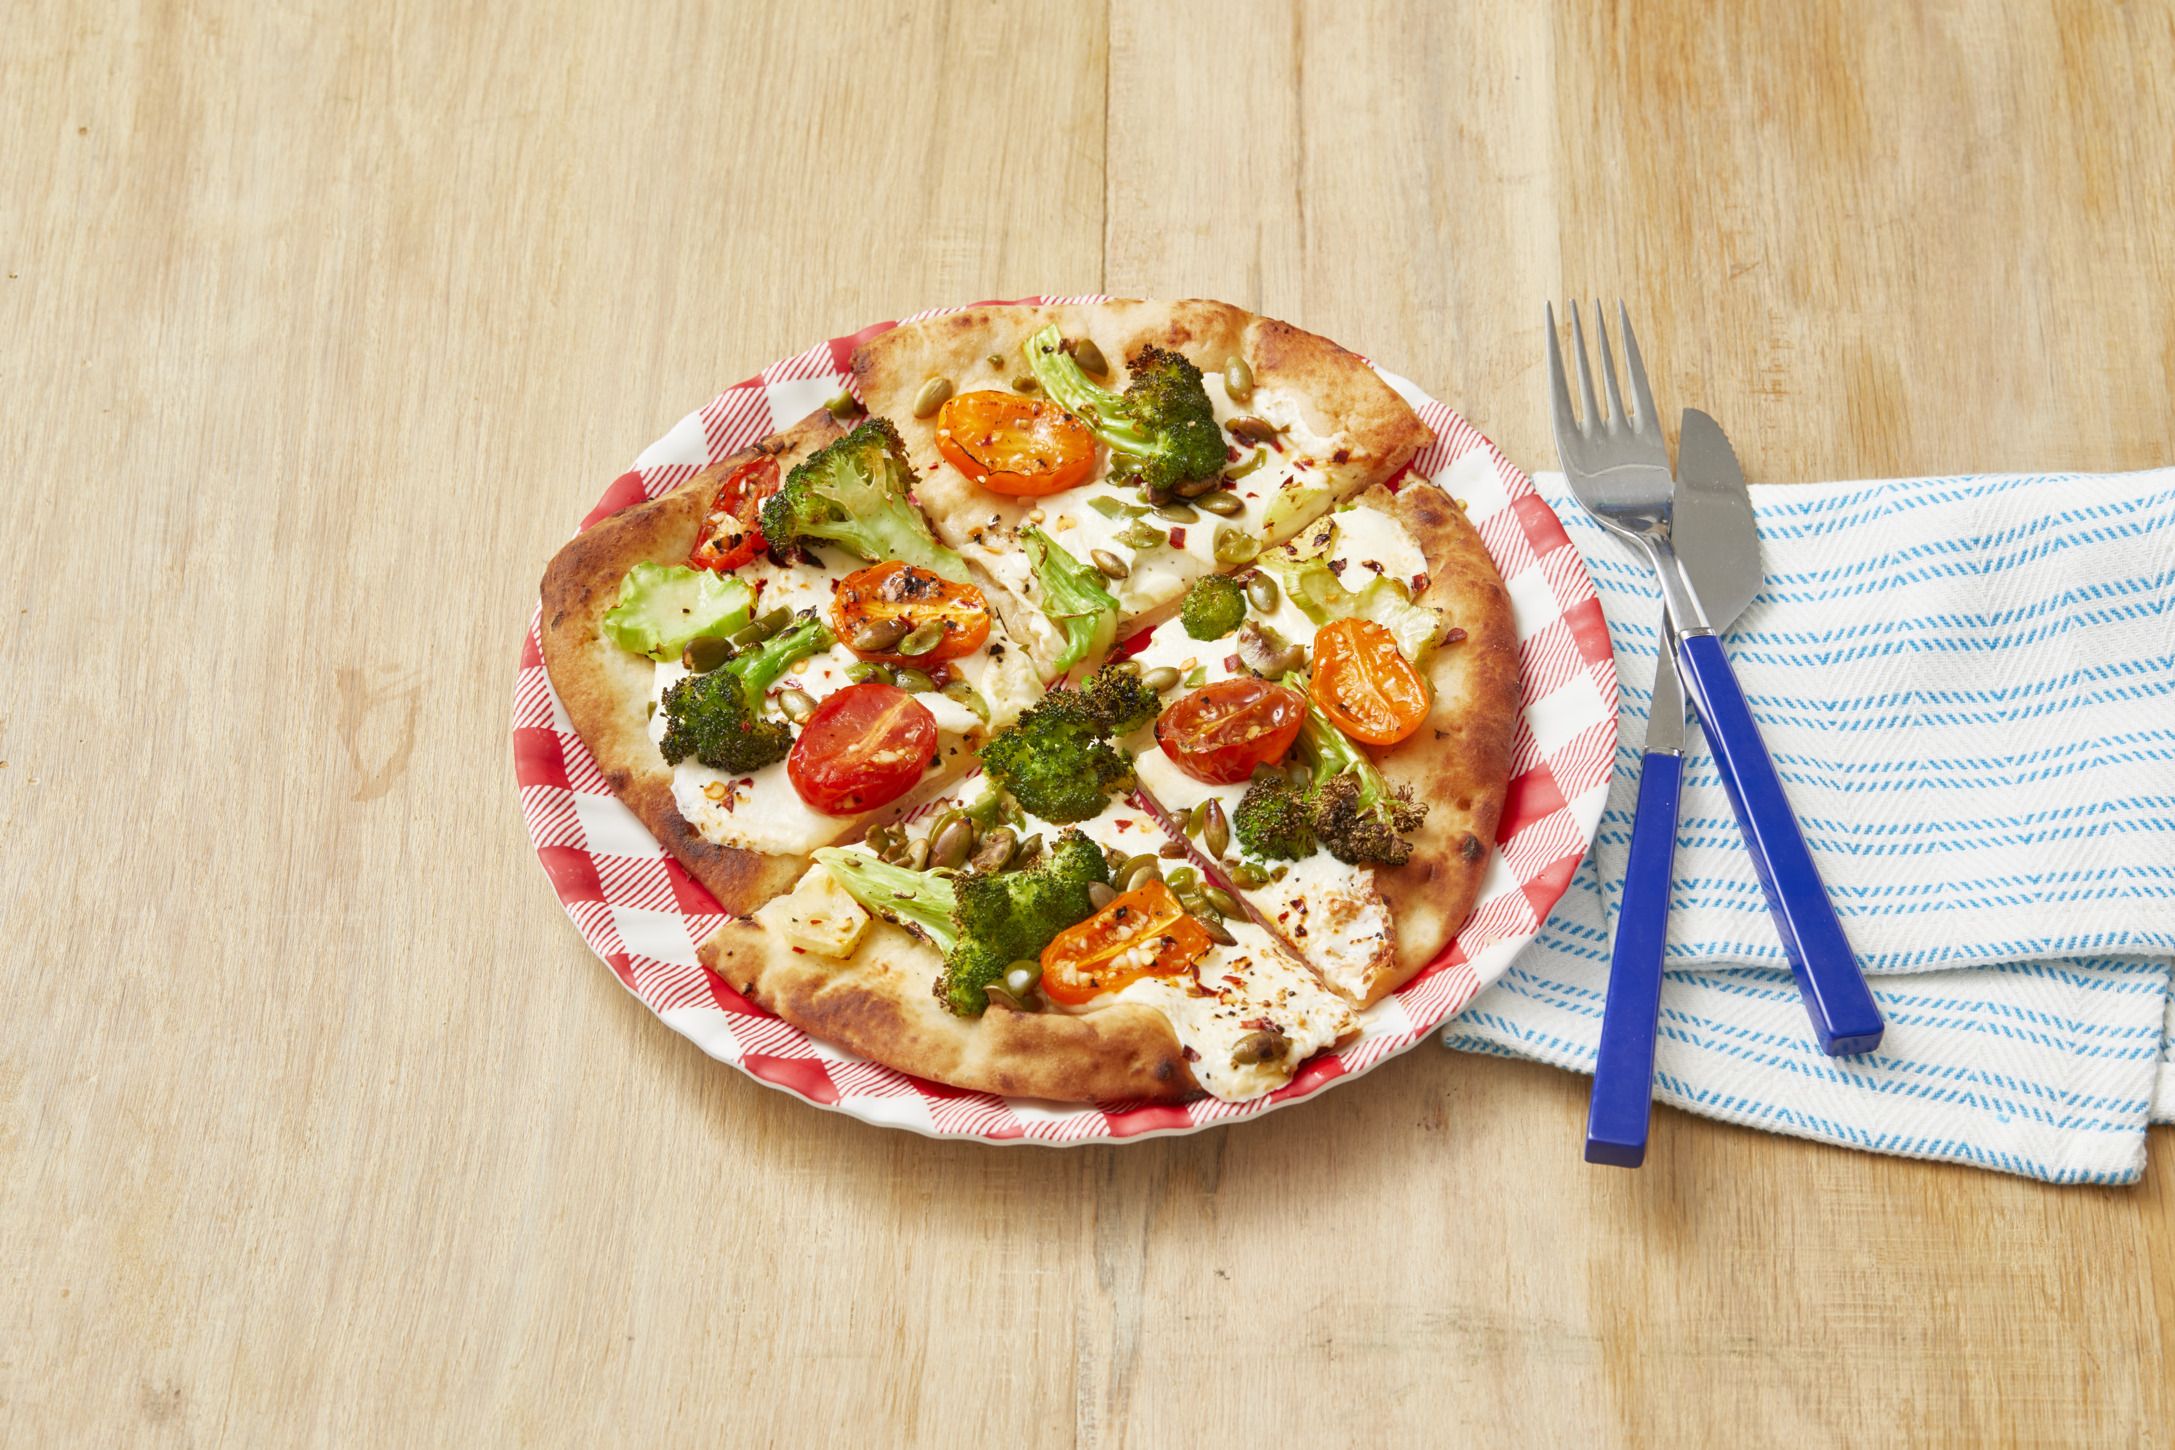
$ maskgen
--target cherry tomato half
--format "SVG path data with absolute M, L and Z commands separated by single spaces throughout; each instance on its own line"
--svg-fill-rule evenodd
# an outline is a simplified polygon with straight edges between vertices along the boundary
M 840 581 L 833 596 L 834 633 L 862 659 L 923 665 L 969 655 L 985 643 L 991 629 L 989 608 L 982 592 L 972 584 L 953 583 L 926 569 L 889 560 L 860 569 Z M 928 650 L 908 655 L 895 647 L 930 624 L 942 631 Z M 894 642 L 886 649 L 863 649 L 853 642 L 871 627 Z
M 727 477 L 716 494 L 689 559 L 690 567 L 726 573 L 742 566 L 769 547 L 756 520 L 763 500 L 779 487 L 780 475 L 776 459 L 765 455 L 740 466 Z
M 1116 991 L 1144 976 L 1172 976 L 1187 970 L 1206 953 L 1212 941 L 1202 924 L 1186 913 L 1168 886 L 1158 879 L 1118 896 L 1094 916 L 1059 933 L 1041 953 L 1042 991 L 1050 1000 L 1070 1005 L 1083 1004 L 1101 992 Z
M 1333 621 L 1317 633 L 1309 692 L 1316 705 L 1350 738 L 1372 745 L 1391 745 L 1412 735 L 1427 717 L 1432 705 L 1432 691 L 1425 677 L 1403 656 L 1390 629 L 1372 621 L 1349 618 Z
M 993 492 L 1009 496 L 1039 497 L 1062 491 L 1086 480 L 1096 460 L 1096 437 L 1085 423 L 1048 401 L 997 391 L 975 391 L 951 397 L 938 415 L 937 443 L 943 456 L 970 479 Z
M 1157 740 L 1168 757 L 1187 775 L 1209 784 L 1233 784 L 1247 781 L 1257 765 L 1280 762 L 1298 735 L 1305 716 L 1305 701 L 1294 689 L 1247 676 L 1213 682 L 1185 695 L 1163 711 L 1156 725 Z
M 936 752 L 937 726 L 929 710 L 905 690 L 873 681 L 850 685 L 826 697 L 810 715 L 787 758 L 788 777 L 803 800 L 818 811 L 837 816 L 854 815 L 897 799 L 919 780 Z

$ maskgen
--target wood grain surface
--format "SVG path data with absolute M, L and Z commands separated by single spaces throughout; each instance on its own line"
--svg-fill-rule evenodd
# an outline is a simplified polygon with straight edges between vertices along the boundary
M 2144 1186 L 2095 1192 L 1855 1154 L 1662 1113 L 1644 1172 L 1581 1164 L 1582 1079 L 1423 1048 L 1301 1110 L 1183 1140 L 1061 1152 L 935 1144 L 815 1112 L 712 1062 L 650 1017 L 588 954 L 547 890 L 516 811 L 506 729 L 516 646 L 547 554 L 634 452 L 715 388 L 813 340 L 929 304 L 1040 291 L 1222 296 L 1345 339 L 1427 385 L 1530 466 L 1548 462 L 1539 314 L 1545 298 L 1623 294 L 1641 320 L 1658 393 L 1726 419 L 1755 479 L 2166 463 L 2175 458 L 2175 31 L 2168 5 L 1202 4 L 473 5 L 28 2 L 9 10 L 0 93 L 0 818 L 0 1439 L 9 1444 L 1324 1444 L 2167 1443 L 2175 1433 L 2175 1136 L 2158 1129 Z

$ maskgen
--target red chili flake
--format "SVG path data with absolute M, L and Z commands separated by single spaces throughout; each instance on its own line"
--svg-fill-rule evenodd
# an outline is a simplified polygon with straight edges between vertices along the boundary
M 1242 661 L 1236 653 L 1226 657 L 1223 662 L 1224 668 L 1235 673 L 1242 667 Z
M 1172 527 L 1169 532 L 1169 538 L 1170 546 L 1175 549 L 1183 549 L 1185 545 L 1186 530 L 1182 527 Z
M 1187 1062 L 1200 1061 L 1200 1055 L 1196 1049 L 1189 1045 L 1184 1045 L 1182 1049 L 1182 1055 Z M 801 949 L 795 948 L 796 952 Z
M 1227 462 L 1236 462 L 1240 457 L 1239 451 L 1235 445 L 1227 445 Z
M 1272 1025 L 1267 1018 L 1259 1016 L 1241 1021 L 1239 1026 L 1252 1030 L 1266 1030 Z
M 1349 461 L 1350 454 L 1348 449 L 1341 448 L 1336 450 L 1332 456 L 1332 462 L 1339 464 L 1343 464 Z

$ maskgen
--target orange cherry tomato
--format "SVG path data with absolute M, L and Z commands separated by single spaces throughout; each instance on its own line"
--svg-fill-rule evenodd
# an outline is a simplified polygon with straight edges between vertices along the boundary
M 991 491 L 1008 496 L 1039 497 L 1059 492 L 1084 481 L 1094 467 L 1097 443 L 1094 433 L 1076 417 L 1047 401 L 1004 392 L 984 390 L 957 395 L 947 401 L 938 416 L 937 440 L 940 453 L 966 476 Z
M 809 717 L 787 757 L 788 776 L 800 796 L 810 806 L 829 815 L 851 816 L 887 803 L 906 792 L 920 779 L 936 751 L 937 727 L 930 711 L 909 693 L 894 686 L 871 681 L 848 686 L 826 697 Z
M 1317 633 L 1309 692 L 1315 704 L 1351 739 L 1374 745 L 1392 745 L 1412 735 L 1427 717 L 1433 701 L 1426 678 L 1403 656 L 1390 629 L 1372 621 L 1349 618 L 1333 621 Z
M 886 561 L 857 570 L 838 583 L 832 605 L 834 633 L 862 659 L 923 665 L 970 655 L 986 641 L 991 628 L 989 607 L 981 590 L 970 584 L 953 583 L 930 571 L 897 561 Z M 896 631 L 900 642 L 930 623 L 942 629 L 937 642 L 924 652 L 910 655 L 891 650 L 863 650 L 852 643 L 869 626 L 883 626 L 886 633 Z
M 1281 762 L 1297 737 L 1305 716 L 1305 702 L 1296 690 L 1249 676 L 1242 676 L 1210 683 L 1185 695 L 1163 711 L 1155 727 L 1158 741 L 1167 756 L 1187 775 L 1209 784 L 1234 784 L 1247 781 L 1257 765 Z
M 1098 914 L 1058 934 L 1041 953 L 1042 992 L 1053 1001 L 1079 1006 L 1100 993 L 1118 990 L 1143 976 L 1173 976 L 1187 970 L 1206 953 L 1213 941 L 1202 924 L 1186 913 L 1168 886 L 1158 879 L 1118 896 Z
M 763 500 L 780 486 L 780 474 L 776 459 L 767 455 L 740 466 L 727 477 L 716 494 L 689 559 L 689 567 L 724 573 L 739 568 L 769 547 L 756 520 Z

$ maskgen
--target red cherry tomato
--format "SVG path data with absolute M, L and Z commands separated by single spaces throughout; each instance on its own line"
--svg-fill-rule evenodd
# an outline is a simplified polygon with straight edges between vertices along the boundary
M 1053 403 L 1010 393 L 982 390 L 959 395 L 946 402 L 938 417 L 937 441 L 940 453 L 967 477 L 990 491 L 1010 496 L 1039 497 L 1059 492 L 1085 480 L 1096 461 L 1096 438 L 1086 424 Z
M 1185 911 L 1169 887 L 1158 879 L 1117 897 L 1099 913 L 1059 933 L 1041 953 L 1041 991 L 1053 1001 L 1077 1006 L 1104 992 L 1115 991 L 1144 976 L 1170 976 L 1183 972 L 1206 953 L 1212 941 L 1205 928 Z
M 776 459 L 765 455 L 740 466 L 729 475 L 717 491 L 689 559 L 690 567 L 723 573 L 739 568 L 769 547 L 756 520 L 763 500 L 780 485 L 780 475 Z
M 1392 632 L 1372 621 L 1346 617 L 1328 624 L 1317 634 L 1309 692 L 1315 703 L 1348 737 L 1372 745 L 1392 745 L 1412 735 L 1427 718 L 1433 701 L 1429 682 L 1401 653 Z
M 1291 748 L 1305 717 L 1305 700 L 1293 689 L 1248 676 L 1218 681 L 1192 691 L 1164 710 L 1156 725 L 1157 740 L 1168 757 L 1189 776 L 1209 784 L 1233 784 L 1247 781 L 1257 765 L 1279 762 Z
M 804 802 L 828 815 L 849 816 L 883 805 L 905 793 L 921 778 L 936 750 L 938 728 L 929 710 L 904 689 L 872 681 L 850 685 L 826 697 L 809 717 L 787 758 L 788 776 Z

